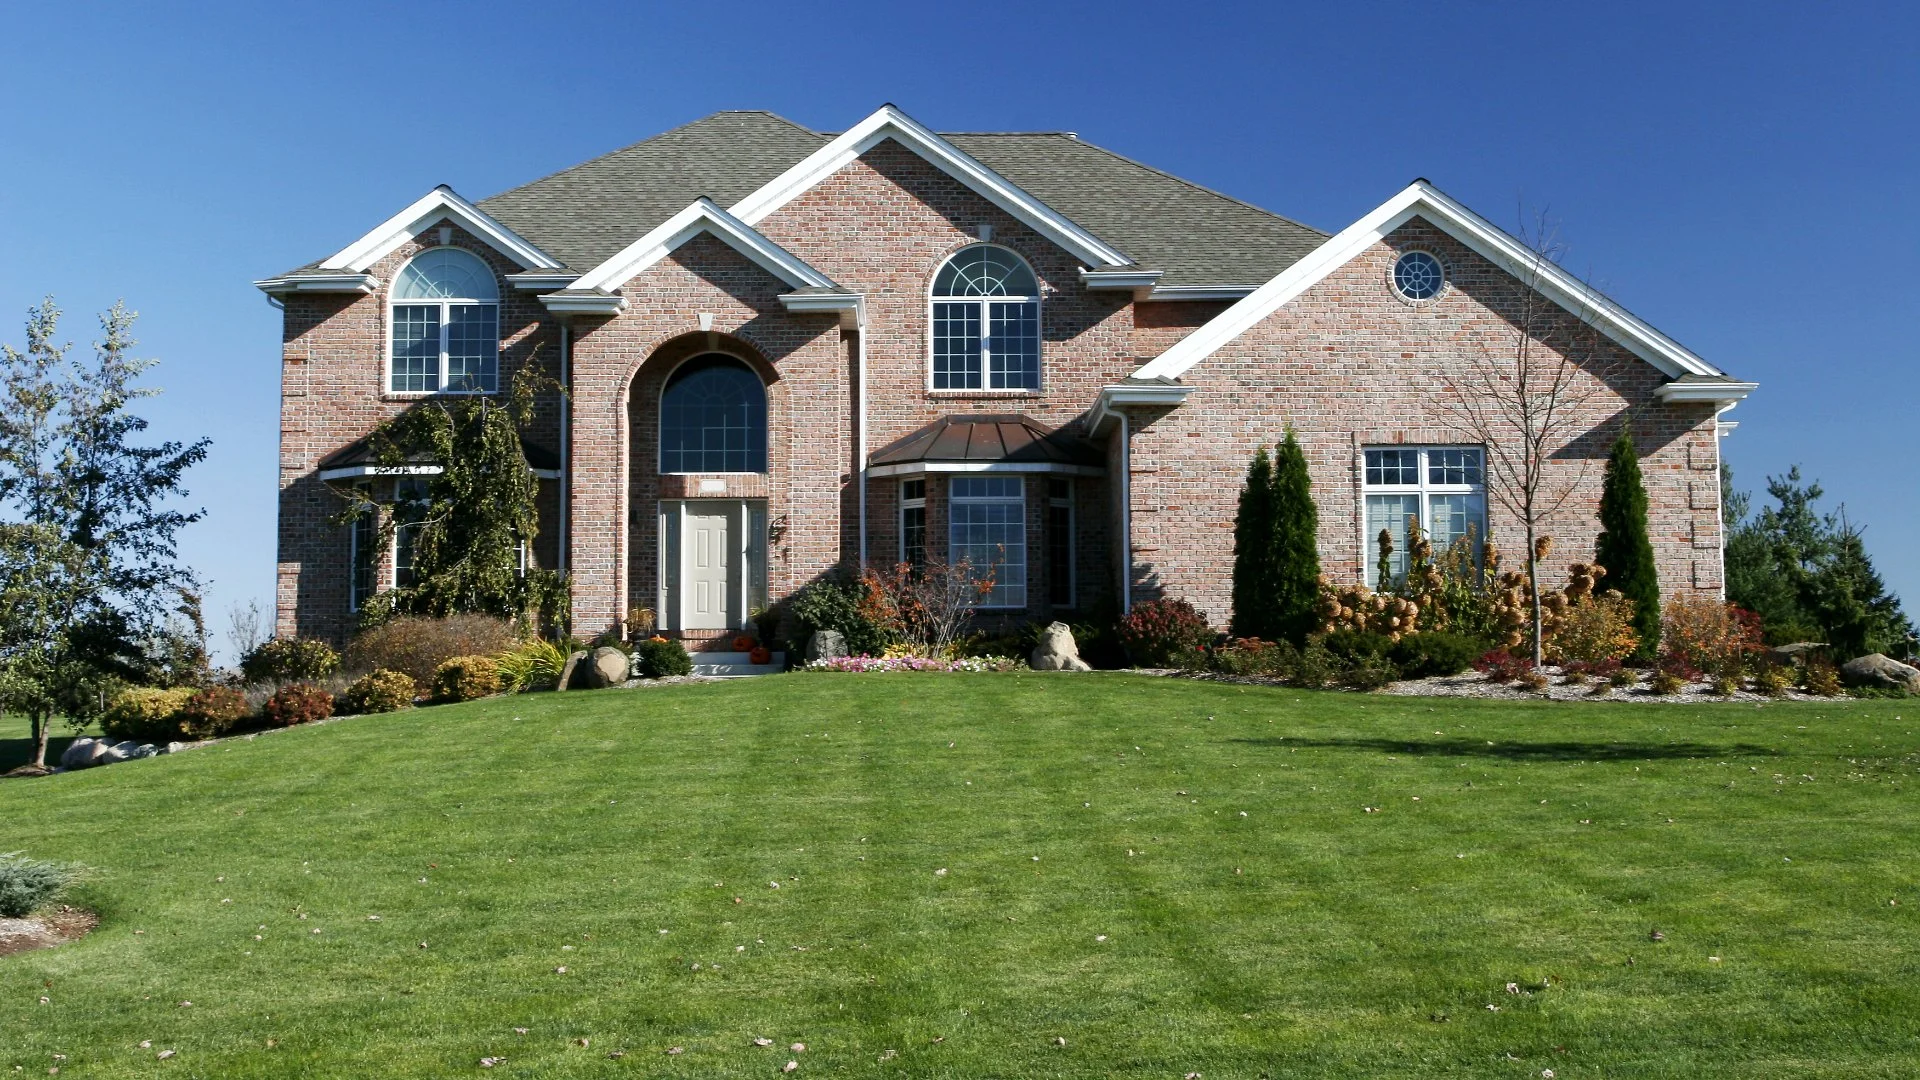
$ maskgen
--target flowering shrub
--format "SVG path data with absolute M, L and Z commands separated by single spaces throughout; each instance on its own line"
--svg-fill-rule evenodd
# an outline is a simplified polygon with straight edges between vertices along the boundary
M 1838 695 L 1841 691 L 1841 682 L 1838 669 L 1831 661 L 1823 657 L 1815 656 L 1808 659 L 1802 674 L 1802 687 L 1809 694 L 1829 697 Z
M 350 714 L 364 714 L 385 713 L 411 708 L 419 690 L 412 677 L 402 672 L 387 670 L 378 670 L 360 678 L 348 687 L 341 700 L 341 709 Z
M 1146 667 L 1196 667 L 1204 658 L 1204 648 L 1213 639 L 1213 633 L 1204 616 L 1184 599 L 1160 598 L 1139 603 L 1119 622 L 1119 635 L 1128 655 L 1136 664 Z
M 333 711 L 333 696 L 325 690 L 311 683 L 289 683 L 279 688 L 266 702 L 263 708 L 264 717 L 274 726 L 285 727 L 316 721 L 330 717 Z
M 1550 660 L 1564 664 L 1621 661 L 1632 655 L 1640 643 L 1634 625 L 1635 604 L 1617 592 L 1591 596 L 1578 603 L 1570 605 L 1560 617 L 1548 651 Z
M 975 657 L 939 658 L 908 655 L 887 657 L 851 656 L 817 660 L 805 665 L 802 670 L 851 673 L 911 671 L 953 672 L 1000 672 L 1024 669 L 1026 665 L 1017 659 L 1002 657 Z
M 1323 577 L 1320 586 L 1319 616 L 1323 633 L 1357 632 L 1383 635 L 1393 641 L 1416 632 L 1420 606 L 1413 600 L 1386 593 L 1376 593 L 1362 585 L 1334 586 Z
M 1705 596 L 1679 595 L 1669 600 L 1663 612 L 1660 648 L 1662 669 L 1673 666 L 1676 673 L 1696 677 L 1702 672 L 1737 679 L 1748 656 L 1764 647 L 1759 617 L 1753 613 Z

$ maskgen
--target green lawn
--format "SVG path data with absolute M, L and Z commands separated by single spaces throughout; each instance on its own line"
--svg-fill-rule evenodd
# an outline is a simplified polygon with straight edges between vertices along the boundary
M 69 947 L 0 959 L 0 1072 L 71 1077 L 772 1076 L 793 1058 L 800 1076 L 1542 1077 L 1876 1076 L 1920 1075 L 1919 702 L 1672 706 L 1519 704 L 1312 693 L 1113 674 L 780 676 L 651 690 L 536 695 L 359 719 L 49 779 L 0 782 L 0 846 L 96 866 L 81 899 L 105 917 L 97 933 Z

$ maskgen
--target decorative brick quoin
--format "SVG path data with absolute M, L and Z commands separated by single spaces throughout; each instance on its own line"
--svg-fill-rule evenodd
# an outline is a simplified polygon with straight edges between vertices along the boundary
M 545 399 L 523 444 L 540 482 L 540 532 L 527 557 L 571 576 L 575 634 L 620 628 L 634 608 L 652 609 L 663 632 L 710 642 L 836 567 L 964 560 L 995 582 L 980 609 L 993 623 L 1106 618 L 1152 596 L 1185 598 L 1221 627 L 1229 620 L 1234 515 L 1249 459 L 1294 429 L 1309 460 L 1324 573 L 1335 582 L 1372 582 L 1383 527 L 1404 540 L 1410 518 L 1439 545 L 1462 536 L 1520 551 L 1518 526 L 1496 497 L 1490 447 L 1464 429 L 1456 394 L 1475 375 L 1527 351 L 1572 363 L 1579 420 L 1551 455 L 1550 480 L 1571 493 L 1545 528 L 1557 541 L 1546 581 L 1593 553 L 1603 458 L 1624 425 L 1640 447 L 1662 589 L 1721 592 L 1718 439 L 1732 427 L 1720 415 L 1752 391 L 1421 179 L 1332 236 L 1057 133 L 934 133 L 890 105 L 842 133 L 813 132 L 764 111 L 718 114 L 476 203 L 440 186 L 330 257 L 256 283 L 284 308 L 277 633 L 344 641 L 364 599 L 408 575 L 408 534 L 341 522 L 355 489 L 399 514 L 437 464 L 382 465 L 366 441 L 379 423 L 435 395 L 503 393 L 520 367 L 534 363 L 566 389 Z

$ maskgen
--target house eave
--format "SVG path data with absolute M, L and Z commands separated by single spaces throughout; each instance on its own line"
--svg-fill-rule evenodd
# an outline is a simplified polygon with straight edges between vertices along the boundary
M 593 291 L 575 291 L 568 289 L 543 294 L 538 298 L 548 310 L 559 315 L 585 314 L 590 315 L 616 315 L 627 309 L 628 302 L 624 296 Z
M 1113 384 L 1102 388 L 1089 415 L 1088 432 L 1097 436 L 1113 418 L 1118 407 L 1136 405 L 1171 408 L 1181 405 L 1191 394 L 1193 387 L 1174 383 L 1153 384 Z
M 505 278 L 516 290 L 533 291 L 545 291 L 566 288 L 581 276 L 571 271 L 547 271 L 543 270 L 505 274 Z
M 1655 389 L 1656 398 L 1667 403 L 1714 403 L 1728 409 L 1746 398 L 1758 387 L 1758 383 L 1727 380 L 1701 381 L 1677 380 L 1663 384 Z
M 314 273 L 310 274 L 293 274 L 253 281 L 254 286 L 270 296 L 280 297 L 303 292 L 372 294 L 380 288 L 380 280 L 369 274 Z
M 971 474 L 975 473 L 1038 474 L 1092 477 L 1105 476 L 1106 469 L 1096 466 L 1059 462 L 914 461 L 869 467 L 867 475 L 874 478 L 902 477 L 930 474 Z
M 852 293 L 784 293 L 778 297 L 785 310 L 798 314 L 831 313 L 838 315 L 842 329 L 855 329 L 865 324 L 864 294 Z
M 1170 302 L 1187 301 L 1237 301 L 1249 295 L 1260 286 L 1254 285 L 1185 285 L 1163 286 L 1155 285 L 1145 299 L 1152 301 Z

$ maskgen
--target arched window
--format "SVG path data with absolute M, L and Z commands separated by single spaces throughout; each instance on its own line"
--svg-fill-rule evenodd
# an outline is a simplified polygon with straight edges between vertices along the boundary
M 933 347 L 932 386 L 938 390 L 1039 390 L 1040 383 L 1039 287 L 1034 273 L 1019 256 L 1003 248 L 982 244 L 965 248 L 953 255 L 935 276 L 931 305 Z
M 493 392 L 497 390 L 498 342 L 498 286 L 492 270 L 476 256 L 457 248 L 442 246 L 421 253 L 402 268 L 392 287 L 390 385 L 392 392 Z
M 765 388 L 759 376 L 736 357 L 710 353 L 685 362 L 669 378 L 660 402 L 660 472 L 665 473 L 763 473 L 767 471 L 767 408 Z

